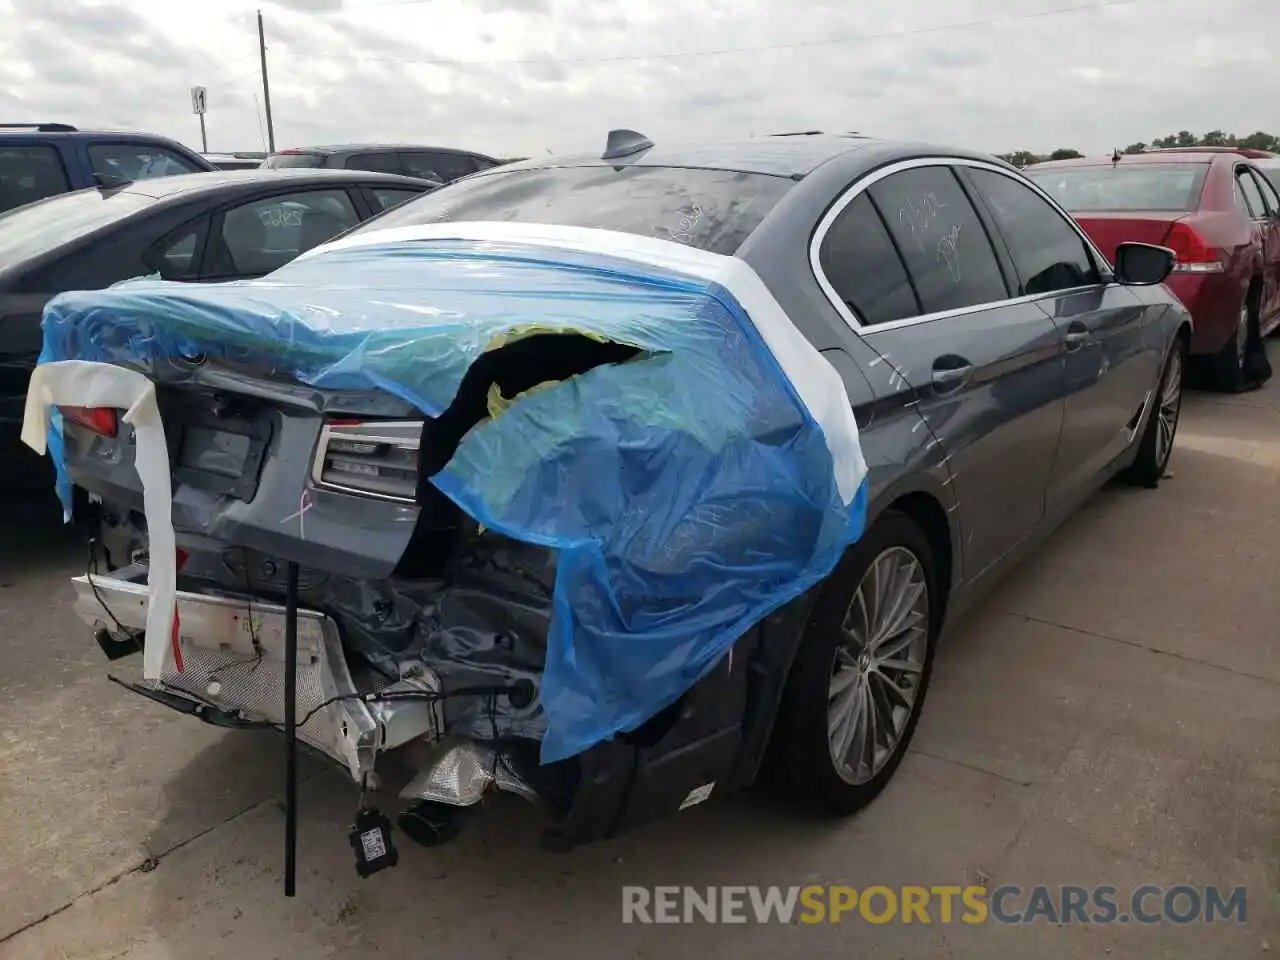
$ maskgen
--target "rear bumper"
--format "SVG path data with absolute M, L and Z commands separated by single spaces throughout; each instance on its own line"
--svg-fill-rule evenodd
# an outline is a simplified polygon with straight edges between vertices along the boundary
M 1199 355 L 1217 353 L 1234 337 L 1239 313 L 1246 290 L 1237 278 L 1225 273 L 1211 274 L 1175 274 L 1169 277 L 1166 283 L 1192 315 L 1193 325 L 1191 353 Z
M 243 597 L 178 592 L 176 599 L 180 629 L 181 671 L 169 651 L 160 682 L 151 686 L 157 692 L 221 714 L 283 727 L 284 711 L 285 608 Z M 346 768 L 356 783 L 373 770 L 375 756 L 419 739 L 439 740 L 444 730 L 439 704 L 427 701 L 366 702 L 349 669 L 335 622 L 318 611 L 298 610 L 297 722 L 299 738 Z M 75 612 L 93 628 L 116 630 L 118 625 L 139 633 L 145 628 L 148 603 L 145 568 L 135 565 L 104 575 L 84 575 L 71 578 L 76 592 Z M 426 693 L 440 690 L 439 679 L 427 670 L 382 688 L 379 692 L 400 690 Z

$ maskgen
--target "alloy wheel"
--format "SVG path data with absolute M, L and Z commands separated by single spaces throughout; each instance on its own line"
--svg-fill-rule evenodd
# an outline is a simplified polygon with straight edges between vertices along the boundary
M 1182 378 L 1183 370 L 1182 351 L 1175 346 L 1170 356 L 1169 365 L 1159 399 L 1159 405 L 1157 409 L 1156 461 L 1162 468 L 1170 456 L 1178 422 L 1182 393 Z
M 860 581 L 842 625 L 844 640 L 833 657 L 828 704 L 828 734 L 832 760 L 842 780 L 859 786 L 874 778 L 896 752 L 912 716 L 920 686 L 928 648 L 930 595 L 925 570 L 916 555 L 903 547 L 892 547 L 877 555 Z

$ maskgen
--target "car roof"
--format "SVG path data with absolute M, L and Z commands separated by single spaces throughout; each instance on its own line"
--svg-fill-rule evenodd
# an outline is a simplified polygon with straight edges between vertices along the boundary
M 348 184 L 359 183 L 384 183 L 388 185 L 423 186 L 430 182 L 400 175 L 353 170 L 339 170 L 304 168 L 291 169 L 253 169 L 225 170 L 159 177 L 133 182 L 118 189 L 122 192 L 163 200 L 180 197 L 186 198 L 204 193 L 241 187 L 247 190 L 262 184 L 280 182 Z
M 1118 161 L 1110 157 L 1081 158 L 1053 161 L 1046 161 L 1028 166 L 1025 170 L 1057 169 L 1074 167 L 1139 166 L 1157 164 L 1193 164 L 1210 165 L 1216 157 L 1230 157 L 1238 155 L 1223 151 L 1208 151 L 1201 153 L 1174 153 L 1170 152 L 1130 154 L 1121 155 Z
M 325 154 L 397 150 L 408 150 L 442 152 L 487 157 L 487 155 L 461 148 L 408 143 L 350 143 L 346 144 L 315 145 L 294 147 L 276 151 L 271 156 L 308 153 Z
M 0 123 L 0 139 L 38 137 L 42 139 L 53 138 L 109 138 L 113 140 L 125 142 L 155 143 L 168 145 L 179 143 L 171 138 L 142 131 L 117 130 L 106 128 L 82 129 L 65 124 L 49 123 Z
M 491 176 L 524 169 L 600 166 L 671 167 L 718 170 L 802 179 L 824 164 L 841 160 L 852 167 L 874 165 L 908 157 L 933 155 L 999 162 L 989 155 L 955 148 L 880 139 L 858 134 L 829 134 L 814 132 L 794 135 L 776 135 L 735 140 L 675 143 L 659 143 L 633 155 L 605 160 L 598 155 L 587 154 L 542 158 L 509 164 L 471 175 L 475 177 Z

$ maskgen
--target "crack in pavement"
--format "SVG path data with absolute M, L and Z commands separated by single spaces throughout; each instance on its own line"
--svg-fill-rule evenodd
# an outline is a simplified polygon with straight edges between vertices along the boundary
M 909 747 L 908 752 L 953 765 L 995 778 L 1020 787 L 1031 787 L 1037 785 L 1037 781 L 1023 781 L 995 771 L 990 770 L 976 764 L 933 753 L 913 747 Z
M 1011 610 L 1000 610 L 1002 615 L 1024 619 L 1023 620 L 1053 627 L 1096 639 L 1121 644 L 1133 648 L 1171 657 L 1190 663 L 1214 669 L 1234 675 L 1275 685 L 1280 685 L 1280 680 L 1263 675 L 1227 666 L 1207 660 L 1170 650 L 1142 641 L 1129 639 Z
M 78 894 L 65 903 L 7 933 L 0 936 L 0 947 L 24 933 L 63 913 L 78 903 L 94 896 L 134 874 L 152 872 L 159 866 L 163 859 L 212 833 L 261 808 L 281 802 L 279 795 L 273 795 L 235 811 L 209 826 L 175 842 L 157 854 L 144 847 L 147 854 L 141 862 L 120 872 L 94 887 Z M 298 781 L 300 786 L 316 779 L 314 775 Z

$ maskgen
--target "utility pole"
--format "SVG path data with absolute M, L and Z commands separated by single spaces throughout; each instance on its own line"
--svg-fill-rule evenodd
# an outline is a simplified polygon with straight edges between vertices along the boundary
M 260 50 L 261 74 L 264 98 L 264 106 L 266 122 L 269 152 L 275 153 L 275 144 L 267 65 L 266 49 L 263 19 L 260 9 L 257 13 L 257 22 Z

